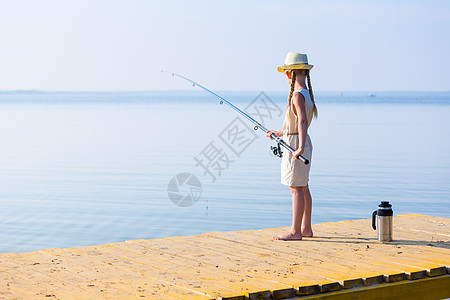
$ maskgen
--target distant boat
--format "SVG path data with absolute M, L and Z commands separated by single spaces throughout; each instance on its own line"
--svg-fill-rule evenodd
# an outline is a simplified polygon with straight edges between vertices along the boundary
M 370 94 L 369 97 L 376 97 L 376 95 L 372 94 Z

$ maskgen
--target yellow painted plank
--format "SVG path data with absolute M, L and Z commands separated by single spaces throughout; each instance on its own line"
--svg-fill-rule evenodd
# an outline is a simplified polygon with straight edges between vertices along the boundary
M 381 243 L 377 241 L 372 232 L 368 231 L 358 231 L 354 228 L 348 228 L 348 226 L 334 227 L 336 226 L 321 226 L 317 225 L 315 228 L 316 238 L 323 238 L 344 237 L 349 240 L 352 244 L 343 245 L 351 247 L 363 244 L 370 246 L 375 246 L 388 252 L 395 255 L 404 248 L 420 253 L 423 257 L 438 258 L 447 258 L 450 254 L 450 250 L 446 249 L 439 249 L 438 247 L 423 241 L 419 241 L 400 237 L 396 238 L 394 237 L 394 241 L 387 243 Z M 398 231 L 396 236 L 401 235 Z
M 422 284 L 424 289 L 449 283 L 444 274 L 450 266 L 450 219 L 409 214 L 394 217 L 394 241 L 390 243 L 379 243 L 368 219 L 319 224 L 313 225 L 315 237 L 293 242 L 275 241 L 272 236 L 284 232 L 288 228 L 274 228 L 233 232 L 218 232 L 188 237 L 174 237 L 163 239 L 130 241 L 106 245 L 65 249 L 49 249 L 36 252 L 0 254 L 0 298 L 15 299 L 53 297 L 59 299 L 94 299 L 109 298 L 132 299 L 143 297 L 153 299 L 208 299 L 212 298 L 243 299 L 244 295 L 252 299 L 292 297 L 296 294 L 309 294 L 356 286 L 357 288 L 336 293 L 320 294 L 320 297 L 339 295 L 359 297 L 361 291 L 372 291 L 371 287 L 359 288 L 365 279 L 365 284 L 378 283 L 385 277 L 388 281 L 403 280 L 396 283 L 376 285 L 373 289 L 385 287 L 415 289 Z M 417 279 L 427 275 L 435 277 Z M 407 282 L 406 277 L 417 280 Z M 399 290 L 390 289 L 395 295 Z
M 442 223 L 433 223 L 429 221 L 421 219 L 415 219 L 398 217 L 394 219 L 396 221 L 394 225 L 398 228 L 406 231 L 410 231 L 413 233 L 424 233 L 432 236 L 445 242 L 450 242 L 450 225 Z
M 356 300 L 377 300 L 381 299 L 390 300 L 404 299 L 413 300 L 420 300 L 425 299 L 429 300 L 450 298 L 450 275 L 445 275 L 441 276 L 411 281 L 403 281 L 395 283 L 383 284 L 377 286 L 346 290 L 330 293 L 311 296 L 306 299 L 341 300 L 345 300 L 349 299 Z M 301 300 L 306 298 L 297 298 Z
M 75 287 L 71 285 L 71 282 L 68 282 L 43 273 L 36 270 L 15 262 L 18 254 L 16 253 L 11 253 L 9 254 L 1 254 L 2 261 L 1 268 L 9 273 L 21 278 L 25 279 L 31 283 L 49 290 L 54 294 L 58 295 L 62 298 L 73 298 L 80 294 L 80 292 L 84 294 L 89 295 L 92 297 L 97 297 L 102 298 L 102 296 L 95 293 L 91 293 L 86 289 L 82 288 L 78 286 Z
M 331 237 L 323 238 L 315 236 L 315 238 L 302 240 L 296 248 L 300 251 L 307 251 L 308 257 L 312 258 L 317 255 L 322 255 L 332 263 L 338 266 L 343 265 L 349 265 L 353 266 L 365 274 L 366 284 L 379 283 L 372 273 L 383 275 L 387 282 L 391 282 L 413 278 L 414 279 L 421 278 L 426 276 L 424 269 L 412 266 L 406 266 L 394 261 L 388 262 L 384 261 L 381 265 L 378 257 L 370 255 L 367 248 L 368 244 L 361 245 L 361 241 L 354 241 L 347 239 L 343 240 L 338 237 Z M 267 229 L 260 231 L 272 235 L 280 231 Z M 292 247 L 289 243 L 286 247 Z
M 114 266 L 82 255 L 78 255 L 61 249 L 48 249 L 37 252 L 30 252 L 25 254 L 44 263 L 52 265 L 60 265 L 69 271 L 90 278 L 94 279 L 106 287 L 118 289 L 134 295 L 149 297 L 159 295 L 162 299 L 165 294 L 161 294 L 161 283 L 153 280 L 139 273 L 122 268 L 118 268 Z M 170 296 L 166 296 L 165 299 L 175 299 Z
M 143 263 L 148 264 L 169 270 L 173 270 L 191 278 L 197 278 L 205 282 L 215 283 L 216 286 L 225 287 L 240 292 L 236 294 L 253 293 L 268 290 L 271 288 L 278 289 L 282 289 L 289 288 L 289 286 L 276 283 L 272 281 L 262 280 L 253 276 L 253 274 L 249 274 L 239 277 L 240 272 L 231 272 L 219 265 L 212 266 L 207 264 L 205 260 L 191 259 L 187 258 L 182 255 L 161 255 L 160 249 L 154 249 L 145 247 L 137 243 L 128 242 L 122 243 L 109 244 L 112 246 L 111 253 L 132 259 Z M 190 247 L 184 252 L 191 252 L 200 257 L 202 257 L 203 254 Z M 171 241 L 164 239 L 164 244 L 161 240 L 159 243 L 161 248 L 168 248 L 167 242 Z M 155 258 L 159 256 L 161 258 L 165 256 L 164 260 Z M 170 251 L 165 253 L 170 254 Z
M 131 251 L 142 252 L 153 257 L 160 257 L 163 259 L 167 259 L 174 260 L 178 263 L 182 264 L 186 264 L 190 267 L 194 267 L 196 266 L 201 269 L 205 269 L 213 273 L 219 274 L 228 278 L 234 278 L 239 273 L 237 269 L 232 269 L 222 268 L 216 263 L 220 263 L 220 253 L 214 253 L 215 260 L 211 261 L 208 257 L 208 253 L 201 252 L 205 249 L 198 249 L 194 247 L 188 247 L 189 251 L 183 251 L 182 246 L 182 240 L 176 241 L 166 239 L 155 244 L 153 240 L 140 240 L 128 241 L 124 244 L 114 244 L 122 248 Z M 265 284 L 269 284 L 273 281 L 260 280 L 251 275 L 252 276 L 246 276 L 250 279 L 253 278 L 252 282 L 261 282 Z M 239 262 L 231 267 L 242 267 L 249 268 L 250 266 L 245 264 L 245 262 Z M 290 286 L 283 284 L 277 284 L 275 288 L 287 288 Z M 245 272 L 251 274 L 250 269 L 246 269 Z
M 439 247 L 450 249 L 450 246 L 445 244 L 450 241 L 448 233 L 441 232 L 436 234 L 436 228 L 428 228 L 428 230 L 423 230 L 424 226 L 421 226 L 416 223 L 420 221 L 408 222 L 401 218 L 396 217 L 393 221 L 394 228 L 393 231 L 394 240 L 399 236 L 403 236 L 409 239 L 413 240 L 436 243 L 436 246 L 441 246 Z M 359 232 L 372 232 L 374 238 L 376 238 L 376 231 L 371 229 L 371 219 L 364 219 L 360 220 L 356 220 L 344 221 L 337 222 L 330 224 L 322 224 L 330 228 L 342 226 L 348 226 L 352 229 L 351 233 Z M 417 224 L 415 227 L 414 224 Z
M 440 220 L 433 217 L 423 216 L 398 215 L 393 219 L 403 224 L 407 224 L 407 228 L 412 228 L 421 230 L 422 229 L 428 231 L 434 231 L 443 233 L 447 235 L 450 233 L 450 224 L 449 226 L 450 218 L 445 221 Z M 445 218 L 440 218 L 443 219 Z M 361 220 L 356 220 L 359 221 Z
M 450 254 L 450 247 L 442 243 L 441 237 L 433 236 L 432 234 L 421 232 L 415 232 L 398 227 L 396 224 L 397 219 L 394 219 L 394 225 L 393 236 L 394 240 L 390 243 L 385 244 L 403 243 L 412 245 L 431 246 L 435 247 L 428 249 L 445 254 Z M 369 220 L 357 220 L 353 221 L 343 221 L 330 224 L 320 224 L 316 225 L 316 228 L 327 232 L 331 234 L 337 234 L 341 236 L 366 239 L 378 242 L 377 240 L 376 231 L 371 229 Z
M 203 235 L 198 236 L 166 238 L 170 240 L 180 241 L 184 244 L 188 244 L 192 247 L 201 248 L 207 250 L 212 248 L 217 255 L 223 255 L 229 258 L 244 262 L 248 259 L 266 265 L 280 266 L 284 269 L 288 269 L 298 264 L 299 258 L 298 256 L 291 256 L 281 255 L 278 253 L 270 253 L 268 249 L 253 247 L 253 251 L 249 251 L 250 246 L 237 243 L 215 238 L 211 236 Z M 292 272 L 288 277 L 294 279 L 294 281 L 289 280 L 289 285 L 296 286 L 300 283 L 306 285 L 315 284 L 330 283 L 330 281 L 322 276 L 315 275 L 311 273 L 302 273 L 300 277 L 295 277 Z M 288 284 L 287 279 L 281 279 L 281 282 Z
M 22 271 L 27 270 L 28 274 L 32 274 L 37 277 L 45 276 L 48 280 L 52 280 L 47 284 L 51 284 L 55 290 L 60 291 L 64 290 L 69 294 L 75 295 L 80 292 L 90 297 L 98 297 L 96 298 L 107 297 L 130 296 L 130 294 L 113 289 L 109 289 L 105 287 L 100 288 L 98 287 L 99 283 L 95 279 L 68 272 L 64 266 L 56 265 L 50 265 L 29 257 L 21 253 L 15 253 L 11 254 L 6 254 L 1 256 L 7 260 L 3 262 L 3 265 L 16 268 L 10 272 L 15 273 L 20 269 Z
M 352 238 L 354 243 L 363 241 L 377 245 L 385 245 L 386 249 L 389 249 L 401 247 L 412 248 L 423 252 L 421 256 L 426 257 L 441 255 L 448 256 L 450 253 L 450 249 L 438 242 L 435 242 L 428 240 L 428 234 L 424 237 L 409 233 L 395 228 L 393 241 L 388 243 L 381 243 L 377 241 L 376 232 L 372 230 L 362 230 L 365 226 L 359 224 L 352 228 L 348 228 L 333 224 L 319 224 L 315 226 L 315 230 L 332 237 L 333 236 L 341 236 L 349 239 Z M 399 250 L 394 249 L 393 254 Z
M 410 243 L 415 241 L 417 245 L 426 245 L 434 247 L 434 252 L 440 252 L 444 254 L 448 254 L 450 250 L 450 244 L 447 238 L 440 235 L 430 234 L 431 233 L 426 233 L 422 231 L 406 229 L 400 227 L 394 224 L 394 228 L 393 241 L 396 242 L 406 242 Z
M 57 273 L 56 277 L 61 278 L 60 271 L 66 276 L 67 280 L 70 280 L 72 285 L 79 285 L 82 287 L 88 287 L 89 292 L 94 292 L 107 298 L 114 297 L 128 297 L 135 298 L 136 292 L 125 289 L 121 289 L 113 283 L 101 282 L 99 279 L 100 275 L 98 271 L 90 268 L 82 268 L 79 262 L 75 263 L 74 264 L 73 257 L 69 260 L 63 261 L 44 252 L 37 251 L 33 252 L 20 253 L 20 258 L 16 260 L 26 265 L 27 264 L 32 263 L 33 266 L 38 267 L 39 271 L 46 274 Z
M 402 265 L 392 264 L 387 267 L 379 265 L 379 260 L 371 260 L 371 264 L 367 264 L 367 260 L 350 255 L 351 252 L 344 253 L 344 257 L 335 251 L 340 250 L 344 242 L 342 239 L 320 240 L 316 238 L 299 241 L 288 241 L 290 242 L 272 240 L 271 238 L 277 230 L 272 231 L 268 229 L 266 230 L 258 230 L 257 232 L 247 231 L 227 233 L 209 233 L 206 235 L 211 235 L 225 239 L 230 239 L 236 242 L 243 243 L 248 243 L 269 249 L 276 249 L 281 252 L 294 255 L 313 262 L 319 262 L 319 271 L 321 265 L 328 265 L 336 271 L 339 271 L 340 281 L 343 281 L 342 276 L 348 276 L 344 278 L 355 278 L 354 276 L 361 274 L 362 278 L 368 278 L 368 284 L 374 283 L 371 277 L 378 275 L 385 275 L 388 281 L 406 280 L 405 271 L 412 272 L 419 272 L 423 273 L 423 269 L 413 268 L 406 268 Z M 346 274 L 344 267 L 351 268 Z
M 417 237 L 426 238 L 428 242 L 428 240 L 437 240 L 446 242 L 450 241 L 450 226 L 445 224 L 441 222 L 431 222 L 425 219 L 407 218 L 399 216 L 393 219 L 394 230 L 394 234 L 398 232 L 405 233 L 409 233 Z M 363 229 L 371 229 L 371 219 L 363 219 L 361 220 L 356 220 L 340 221 L 329 225 L 335 226 L 340 224 L 353 223 L 361 224 L 361 226 L 367 226 L 367 228 L 360 228 Z M 376 237 L 376 231 L 372 231 L 375 233 L 374 237 Z
M 21 299 L 30 299 L 32 298 L 28 297 L 24 294 L 23 294 L 11 289 L 10 287 L 5 284 L 0 283 L 0 299 L 16 300 Z
M 184 241 L 181 241 L 182 237 L 175 237 L 180 241 L 173 241 L 166 239 L 164 247 L 166 252 L 176 256 L 180 256 L 201 262 L 209 265 L 215 267 L 218 272 L 228 272 L 235 275 L 240 280 L 244 280 L 246 276 L 250 275 L 258 279 L 258 281 L 264 280 L 267 282 L 279 283 L 277 287 L 270 287 L 271 290 L 288 288 L 289 287 L 298 287 L 302 281 L 308 281 L 308 273 L 291 268 L 287 264 L 283 265 L 276 265 L 268 259 L 251 259 L 243 256 L 237 257 L 234 255 L 221 252 L 200 247 L 193 244 L 189 245 L 189 252 L 185 250 L 186 246 Z M 159 247 L 152 244 L 152 240 L 147 241 L 142 240 L 133 242 L 148 247 Z M 333 281 L 322 277 L 324 283 L 332 283 Z M 130 243 L 133 241 L 127 241 Z
M 430 251 L 429 247 L 412 243 L 397 242 L 387 243 L 380 243 L 377 241 L 370 240 L 365 242 L 356 242 L 343 245 L 342 251 L 349 251 L 353 250 L 362 253 L 366 252 L 370 255 L 369 259 L 374 256 L 376 260 L 380 256 L 389 255 L 399 257 L 406 257 L 411 256 L 415 259 L 425 262 L 441 264 L 448 260 L 450 256 L 440 253 L 434 253 Z M 316 230 L 316 233 L 324 235 L 328 233 L 321 230 Z
M 346 266 L 342 267 L 341 268 L 340 272 L 327 268 L 325 261 L 320 264 L 310 264 L 310 262 L 300 261 L 297 265 L 291 266 L 287 264 L 282 264 L 267 257 L 262 260 L 266 268 L 267 272 L 272 273 L 284 274 L 290 278 L 300 279 L 305 274 L 315 274 L 319 276 L 322 276 L 332 281 L 341 281 L 345 287 L 361 284 L 362 280 L 358 277 L 357 270 Z M 226 254 L 226 259 L 230 261 L 239 260 L 230 254 Z M 246 262 L 246 264 L 258 264 L 258 260 L 254 259 L 254 261 Z M 347 276 L 350 271 L 356 271 L 356 274 L 352 274 L 352 276 Z M 281 281 L 280 277 L 275 280 Z
M 394 238 L 393 243 L 405 242 L 424 246 L 431 246 L 435 248 L 429 250 L 432 250 L 436 252 L 440 252 L 443 254 L 450 254 L 450 247 L 442 243 L 448 241 L 449 238 L 429 232 L 412 231 L 398 226 L 399 218 L 394 218 L 394 227 L 393 234 Z M 360 236 L 370 237 L 372 235 L 371 239 L 376 240 L 376 232 L 367 228 L 370 224 L 370 219 L 365 220 L 358 220 L 337 222 L 331 225 L 327 226 L 326 230 L 336 229 L 336 228 L 341 230 L 340 234 L 343 234 L 342 229 L 346 228 L 353 236 L 356 234 Z
M 319 232 L 333 236 L 340 236 L 348 238 L 353 238 L 356 240 L 365 240 L 368 244 L 379 245 L 384 245 L 383 248 L 388 250 L 392 253 L 397 253 L 399 248 L 411 249 L 415 249 L 415 251 L 421 251 L 425 257 L 447 257 L 450 253 L 449 249 L 440 247 L 439 243 L 432 243 L 423 240 L 419 240 L 413 236 L 407 236 L 397 231 L 392 242 L 386 243 L 377 242 L 376 237 L 372 237 L 372 233 L 369 231 L 364 232 L 364 231 L 357 232 L 351 230 L 357 230 L 355 229 L 347 228 L 349 224 L 345 225 L 341 225 L 323 227 L 316 229 Z
M 401 214 L 403 215 L 399 215 L 396 217 L 403 218 L 407 218 L 416 219 L 425 220 L 432 223 L 443 223 L 449 225 L 450 225 L 450 218 L 438 217 L 426 215 L 416 214 Z
M 9 287 L 3 288 L 2 284 L 0 284 L 0 299 L 14 300 L 25 299 L 32 299 L 25 295 L 12 290 Z
M 440 275 L 445 274 L 445 266 L 449 261 L 443 261 L 440 263 L 433 263 L 425 261 L 423 258 L 425 255 L 420 258 L 412 256 L 407 257 L 407 251 L 404 256 L 399 256 L 397 251 L 397 253 L 391 253 L 387 255 L 380 256 L 378 260 L 385 262 L 389 262 L 401 264 L 407 266 L 419 268 L 426 269 L 430 276 Z M 360 237 L 364 236 L 364 231 L 356 232 L 359 228 L 364 228 L 364 224 L 363 221 L 369 221 L 367 220 L 359 220 L 354 222 L 338 222 L 332 225 L 328 225 L 326 229 L 330 234 L 346 236 L 355 236 L 355 234 Z M 391 246 L 395 244 L 395 241 L 391 243 L 386 243 L 386 248 Z M 423 246 L 426 246 L 426 243 L 423 243 Z M 373 242 L 378 243 L 377 240 Z
M 324 273 L 332 271 L 335 273 L 336 268 L 351 270 L 352 274 L 352 279 L 358 279 L 353 276 L 363 270 L 365 276 L 370 279 L 368 283 L 379 283 L 383 278 L 383 274 L 376 271 L 379 267 L 360 262 L 358 265 L 358 270 L 355 274 L 355 265 L 345 260 L 335 260 L 330 256 L 317 253 L 299 251 L 298 247 L 290 247 L 282 249 L 279 247 L 275 251 L 274 246 L 280 246 L 280 241 L 271 241 L 271 235 L 261 239 L 252 233 L 248 236 L 244 235 L 240 240 L 234 240 L 220 239 L 210 235 L 197 236 L 193 238 L 184 237 L 182 242 L 207 248 L 209 247 L 227 254 L 262 261 L 266 264 L 268 263 L 288 269 L 301 270 L 301 273 L 296 276 L 291 273 L 288 277 L 297 279 L 303 285 L 321 284 L 328 283 L 323 279 Z M 389 270 L 390 274 L 397 274 L 402 273 L 397 270 Z M 309 278 L 305 278 L 306 274 L 313 274 Z M 298 242 L 294 242 L 298 246 Z M 387 271 L 384 267 L 383 271 Z
M 21 299 L 35 297 L 45 297 L 46 295 L 51 296 L 51 291 L 37 286 L 21 278 L 15 276 L 4 271 L 0 270 L 0 299 Z
M 258 232 L 254 233 L 246 231 L 233 233 L 234 234 L 222 233 L 209 233 L 216 237 L 227 240 L 228 239 L 241 244 L 249 243 L 249 245 L 254 245 L 258 247 L 263 247 L 267 249 L 276 249 L 284 255 L 289 254 L 307 260 L 315 261 L 321 264 L 326 263 L 327 261 L 332 263 L 332 269 L 335 264 L 338 266 L 345 265 L 353 268 L 359 266 L 355 264 L 360 262 L 351 261 L 351 259 L 346 252 L 348 260 L 342 260 L 342 257 L 337 257 L 337 259 L 333 259 L 332 254 L 338 254 L 337 251 L 341 249 L 342 240 L 325 239 L 327 240 L 312 239 L 299 241 L 290 241 L 288 242 L 271 240 L 271 237 L 276 233 L 280 233 L 276 229 L 272 230 L 269 229 L 265 230 L 259 230 Z M 363 266 L 373 269 L 373 266 L 362 262 Z
M 11 267 L 9 263 L 3 263 L 9 259 L 4 254 L 0 254 L 0 282 L 7 286 L 1 289 L 3 292 L 7 292 L 9 290 L 25 295 L 24 297 L 37 298 L 52 297 L 56 299 L 61 299 L 61 294 L 57 293 L 53 290 L 34 282 L 24 275 L 25 273 L 13 274 L 17 272 L 12 272 L 16 266 Z
M 201 290 L 201 282 L 190 280 L 178 274 L 170 272 L 165 269 L 156 268 L 151 265 L 142 263 L 137 260 L 128 258 L 129 257 L 114 254 L 115 250 L 114 247 L 106 245 L 100 245 L 98 246 L 94 246 L 70 248 L 66 248 L 65 250 L 78 254 L 82 254 L 115 266 L 125 268 L 129 270 L 138 272 L 154 280 L 160 281 L 163 288 L 170 285 L 170 288 L 163 291 L 160 291 L 168 295 L 177 297 L 181 299 L 208 299 L 214 296 L 206 294 Z

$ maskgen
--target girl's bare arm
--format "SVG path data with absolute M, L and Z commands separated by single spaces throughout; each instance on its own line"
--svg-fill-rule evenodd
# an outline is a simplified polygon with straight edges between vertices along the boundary
M 294 152 L 294 158 L 298 155 L 303 153 L 306 142 L 307 132 L 307 128 L 308 126 L 306 113 L 305 100 L 304 96 L 300 93 L 294 93 L 293 97 L 292 98 L 292 102 L 294 106 L 294 110 L 298 118 L 298 130 L 299 146 L 296 152 Z
M 270 139 L 274 139 L 271 136 L 271 134 L 275 134 L 278 138 L 279 137 L 283 136 L 283 130 L 275 131 L 271 130 L 267 130 L 269 131 L 266 134 L 266 136 L 270 138 Z

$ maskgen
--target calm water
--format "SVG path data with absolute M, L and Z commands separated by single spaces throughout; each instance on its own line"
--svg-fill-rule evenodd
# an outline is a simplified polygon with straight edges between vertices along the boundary
M 259 131 L 247 130 L 241 136 L 232 134 L 234 129 L 244 129 L 235 112 L 201 91 L 183 92 L 75 93 L 0 92 L 0 252 L 28 251 L 46 248 L 91 245 L 135 239 L 197 234 L 202 232 L 253 229 L 290 225 L 291 201 L 289 189 L 280 184 L 280 159 L 270 155 L 269 146 L 273 144 Z M 450 93 L 375 93 L 376 97 L 368 97 L 369 93 L 350 93 L 339 96 L 335 93 L 317 93 L 319 116 L 310 127 L 314 150 L 310 183 L 314 204 L 313 223 L 349 219 L 368 218 L 381 200 L 392 201 L 395 214 L 418 213 L 450 217 Z M 199 179 L 202 187 L 199 201 L 188 207 L 177 206 L 168 198 L 168 184 L 174 176 L 181 173 L 191 173 Z M 284 114 L 286 93 L 266 93 L 273 102 L 270 110 L 259 109 L 268 128 L 280 129 Z M 221 94 L 242 108 L 256 109 L 262 96 L 252 103 L 258 92 L 226 92 Z M 207 174 L 194 158 L 206 160 L 215 153 L 221 157 Z M 181 195 L 190 191 L 185 184 L 180 190 Z M 217 178 L 213 183 L 211 174 Z

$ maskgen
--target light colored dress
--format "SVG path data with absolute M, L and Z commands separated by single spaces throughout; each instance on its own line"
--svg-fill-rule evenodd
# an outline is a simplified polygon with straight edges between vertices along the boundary
M 281 183 L 288 186 L 306 186 L 309 180 L 309 176 L 312 154 L 312 144 L 309 135 L 307 135 L 304 152 L 303 152 L 302 156 L 308 159 L 310 162 L 307 166 L 301 161 L 294 159 L 294 158 L 289 151 L 285 150 L 282 157 L 281 168 Z M 299 145 L 298 124 L 298 118 L 293 111 L 294 107 L 291 103 L 288 103 L 287 109 L 283 126 L 283 140 L 295 150 L 297 150 Z M 299 92 L 305 97 L 305 104 L 308 128 L 313 118 L 313 104 L 309 94 L 309 90 L 304 89 L 294 91 L 294 93 Z

